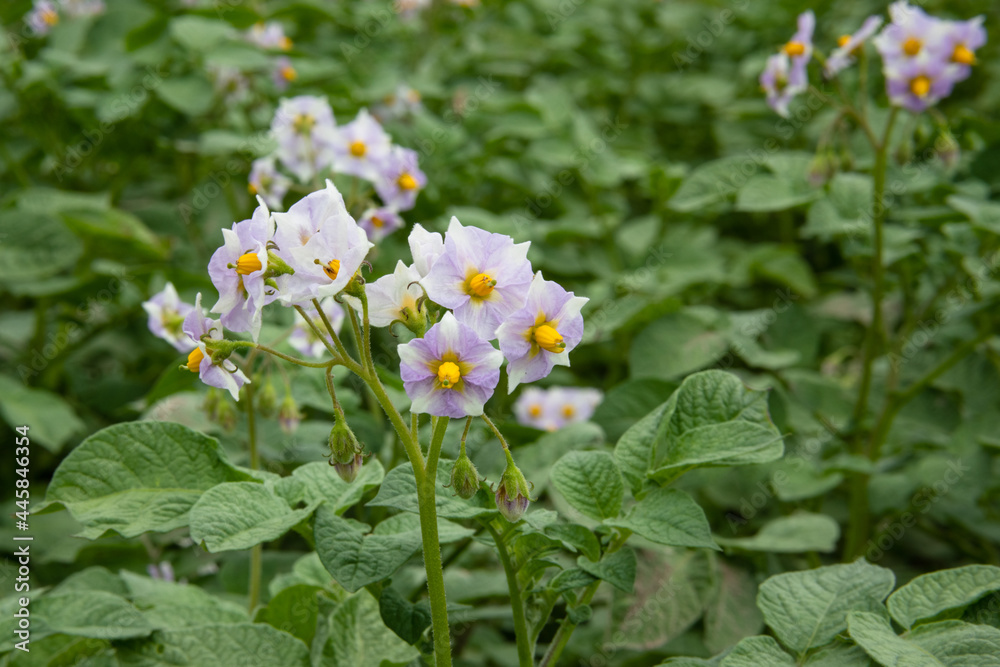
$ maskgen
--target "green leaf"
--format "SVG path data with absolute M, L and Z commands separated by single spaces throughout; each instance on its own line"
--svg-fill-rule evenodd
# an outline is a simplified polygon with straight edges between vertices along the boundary
M 435 488 L 437 513 L 440 518 L 463 520 L 497 515 L 488 493 L 481 489 L 471 500 L 463 500 L 444 485 L 449 485 L 453 461 L 441 460 L 438 465 Z M 415 480 L 412 465 L 407 462 L 394 468 L 387 473 L 375 498 L 367 503 L 367 506 L 384 506 L 419 514 L 419 507 Z
M 545 526 L 544 532 L 551 537 L 560 541 L 569 549 L 580 553 L 596 562 L 600 557 L 600 544 L 593 531 L 581 525 L 572 523 L 556 523 Z
M 677 386 L 673 383 L 654 379 L 630 380 L 618 385 L 608 392 L 596 410 L 592 418 L 605 432 L 610 443 L 616 441 L 639 420 L 667 399 Z
M 154 629 L 141 612 L 122 597 L 99 590 L 77 590 L 60 594 L 44 595 L 33 600 L 30 607 L 32 626 L 32 640 L 41 639 L 46 636 L 58 634 L 109 640 L 114 639 L 127 639 L 148 636 Z M 17 620 L 12 615 L 0 622 L 4 634 L 0 642 L 0 652 L 11 649 L 15 641 L 13 631 L 17 626 Z
M 861 559 L 849 564 L 833 565 L 806 571 L 785 573 L 771 577 L 760 586 L 757 601 L 767 623 L 781 642 L 801 655 L 811 648 L 827 644 L 847 628 L 847 614 L 852 611 L 878 611 L 883 609 L 882 601 L 893 589 L 895 578 L 891 570 L 872 565 Z
M 216 440 L 174 423 L 145 421 L 118 424 L 99 431 L 85 440 L 62 461 L 47 490 L 46 503 L 62 503 L 85 529 L 79 534 L 92 540 L 113 529 L 124 537 L 134 537 L 148 531 L 165 532 L 189 524 L 188 512 L 205 491 L 221 483 L 253 479 L 226 462 Z
M 560 572 L 548 582 L 548 588 L 553 592 L 559 594 L 578 588 L 581 588 L 588 585 L 594 581 L 595 577 L 580 568 L 569 568 Z
M 349 508 L 358 503 L 367 491 L 377 486 L 383 481 L 385 474 L 381 463 L 377 459 L 366 463 L 352 482 L 345 482 L 327 462 L 313 462 L 300 466 L 293 471 L 291 476 L 283 478 L 275 484 L 275 493 L 284 498 L 292 505 L 298 502 L 316 503 L 323 501 L 338 514 L 342 514 Z
M 387 587 L 381 592 L 379 600 L 379 608 L 381 619 L 393 632 L 407 643 L 412 645 L 418 642 L 426 629 L 431 626 L 432 618 L 428 602 L 424 600 L 414 603 L 410 602 L 395 589 L 391 587 Z
M 241 624 L 209 625 L 169 631 L 157 631 L 149 641 L 120 648 L 117 653 L 121 664 L 128 667 L 164 667 L 182 665 L 222 667 L 244 667 L 248 665 L 266 665 L 270 667 L 309 667 L 309 651 L 305 644 L 291 635 L 263 623 L 239 623 Z
M 696 168 L 682 183 L 669 202 L 670 209 L 681 212 L 694 212 L 725 201 L 736 193 L 735 183 L 742 183 L 743 176 L 740 170 L 747 160 L 742 156 L 729 156 L 708 162 Z
M 323 564 L 338 583 L 350 592 L 354 592 L 367 585 L 388 578 L 421 548 L 421 536 L 418 530 L 408 530 L 403 532 L 384 534 L 369 534 L 367 526 L 343 519 L 324 506 L 317 510 L 314 529 L 316 549 Z
M 0 375 L 0 414 L 11 428 L 24 425 L 30 426 L 28 437 L 32 443 L 38 443 L 54 453 L 58 453 L 70 437 L 84 429 L 85 425 L 76 415 L 70 405 L 57 394 L 45 390 L 29 388 L 22 383 L 7 375 Z
M 833 552 L 840 535 L 840 528 L 836 520 L 826 515 L 803 512 L 798 512 L 792 515 L 775 519 L 769 522 L 754 536 L 742 538 L 716 538 L 720 545 L 751 551 L 758 551 L 778 553 L 801 553 L 812 551 L 827 553 Z
M 221 42 L 234 35 L 234 29 L 228 23 L 218 20 L 200 16 L 187 14 L 173 19 L 170 24 L 170 33 L 176 41 L 190 50 L 195 51 L 208 51 Z
M 890 613 L 895 620 L 908 629 L 920 621 L 934 618 L 943 612 L 967 606 L 991 592 L 1000 589 L 1000 567 L 988 565 L 971 565 L 967 566 L 934 572 L 919 576 L 897 590 L 888 598 L 887 605 Z
M 210 553 L 247 549 L 258 544 L 276 539 L 290 530 L 297 524 L 308 518 L 322 501 L 314 501 L 305 508 L 294 511 L 284 499 L 276 495 L 262 484 L 250 482 L 236 482 L 221 484 L 206 491 L 191 510 L 190 521 L 191 538 L 203 544 Z
M 920 625 L 907 636 L 907 640 L 933 655 L 943 664 L 949 667 L 1000 667 L 1000 629 L 984 625 L 967 623 L 955 620 Z
M 171 630 L 202 625 L 245 622 L 249 621 L 245 607 L 210 594 L 196 586 L 158 580 L 123 570 L 121 576 L 129 590 L 129 596 L 151 625 L 159 630 Z
M 859 611 L 851 611 L 847 617 L 850 636 L 875 660 L 883 665 L 889 666 L 924 667 L 944 667 L 944 663 L 940 662 L 931 654 L 920 647 L 897 636 L 893 630 L 888 620 L 878 613 Z M 962 663 L 966 667 L 971 667 L 969 663 Z
M 35 281 L 50 277 L 72 268 L 83 253 L 83 244 L 66 227 L 62 222 L 49 215 L 16 209 L 0 211 L 0 282 L 21 283 L 27 281 Z
M 764 666 L 771 667 L 796 667 L 796 661 L 782 649 L 774 638 L 767 636 L 755 636 L 742 639 L 721 662 L 721 667 L 760 667 Z
M 749 179 L 745 185 L 739 190 L 736 201 L 736 211 L 761 212 L 781 211 L 810 202 L 819 195 L 819 191 L 812 189 L 806 184 L 793 182 L 786 178 L 768 174 L 757 174 Z
M 201 116 L 209 110 L 215 98 L 214 91 L 210 83 L 203 78 L 196 76 L 188 76 L 178 78 L 166 79 L 157 86 L 155 90 L 160 99 L 169 106 L 189 116 Z
M 858 646 L 838 640 L 822 648 L 809 655 L 802 667 L 871 667 L 871 661 L 867 653 Z
M 659 488 L 651 491 L 635 505 L 630 508 L 623 518 L 606 521 L 608 525 L 626 528 L 654 542 L 669 546 L 701 547 L 719 549 L 711 535 L 711 530 L 703 510 L 689 494 L 681 490 Z
M 641 490 L 647 474 L 652 466 L 652 462 L 661 426 L 665 420 L 669 418 L 675 408 L 677 392 L 675 392 L 669 399 L 638 421 L 622 435 L 615 447 L 614 456 L 623 476 L 628 482 L 633 494 L 638 494 Z
M 713 364 L 725 355 L 729 346 L 725 334 L 715 328 L 715 318 L 705 318 L 689 309 L 663 316 L 641 331 L 633 340 L 629 353 L 630 374 L 632 378 L 652 378 L 662 380 L 680 377 Z
M 603 451 L 574 451 L 566 454 L 552 467 L 551 479 L 554 486 L 573 508 L 592 519 L 599 520 L 617 517 L 621 510 L 624 494 L 624 487 L 620 473 L 611 454 Z
M 636 576 L 637 561 L 635 553 L 630 547 L 624 547 L 619 550 L 604 556 L 601 560 L 595 563 L 582 556 L 578 557 L 577 564 L 580 568 L 592 576 L 606 581 L 623 592 L 632 593 Z
M 141 253 L 144 257 L 161 258 L 166 256 L 163 244 L 145 225 L 138 217 L 120 210 L 111 208 L 101 211 L 89 209 L 66 212 L 61 215 L 68 227 L 100 250 L 101 256 L 116 257 L 120 253 L 130 257 Z
M 297 584 L 283 589 L 269 600 L 267 605 L 259 609 L 253 621 L 260 623 L 265 623 L 295 636 L 308 646 L 312 644 L 319 616 L 319 606 L 317 595 L 324 594 L 325 589 L 319 586 L 307 584 Z
M 756 635 L 761 632 L 764 626 L 763 617 L 756 605 L 757 587 L 753 577 L 741 569 L 729 566 L 721 558 L 714 558 L 716 566 L 716 573 L 712 596 L 706 607 L 703 621 L 705 646 L 713 653 L 724 651 L 745 637 Z
M 329 617 L 328 636 L 323 646 L 320 665 L 349 665 L 353 667 L 394 667 L 406 665 L 419 656 L 419 652 L 394 634 L 382 621 L 377 601 L 366 591 L 361 591 L 341 603 Z

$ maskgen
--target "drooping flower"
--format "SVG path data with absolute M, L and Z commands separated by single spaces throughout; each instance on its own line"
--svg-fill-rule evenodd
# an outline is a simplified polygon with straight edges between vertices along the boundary
M 813 50 L 812 37 L 815 25 L 815 15 L 809 10 L 799 15 L 797 21 L 797 31 L 783 47 L 779 53 L 768 58 L 765 68 L 760 77 L 759 81 L 766 94 L 768 104 L 780 115 L 788 117 L 788 104 L 795 96 L 805 91 L 808 87 L 808 78 L 807 67 L 812 57 Z
M 362 109 L 353 121 L 338 128 L 334 146 L 334 166 L 337 173 L 343 173 L 374 181 L 378 178 L 383 165 L 388 158 L 392 144 L 390 137 L 386 134 L 381 125 L 366 109 Z
M 501 350 L 508 361 L 508 389 L 511 393 L 521 382 L 532 382 L 547 376 L 555 365 L 569 366 L 569 353 L 582 339 L 584 326 L 580 308 L 589 300 L 584 297 L 577 297 L 554 282 L 544 280 L 540 272 L 535 275 L 530 285 L 524 306 L 504 319 L 497 329 L 496 333 Z
M 515 403 L 514 412 L 518 422 L 523 425 L 548 431 L 554 431 L 570 424 L 587 421 L 591 417 L 604 396 L 599 390 L 588 388 L 554 387 L 547 390 L 531 387 L 524 390 Z
M 288 305 L 303 304 L 313 299 L 336 295 L 346 287 L 360 267 L 372 245 L 365 234 L 348 212 L 341 194 L 328 179 L 326 188 L 312 193 L 293 205 L 288 212 L 274 214 L 276 226 L 275 239 L 278 254 L 294 271 L 294 275 L 284 275 L 277 278 L 281 300 Z
M 34 34 L 40 36 L 46 35 L 59 21 L 59 15 L 55 3 L 48 0 L 36 0 L 31 11 L 25 17 L 26 22 Z
M 394 273 L 386 275 L 367 285 L 366 290 L 369 306 L 369 320 L 371 325 L 378 327 L 388 326 L 395 321 L 406 322 L 423 316 L 418 312 L 417 301 L 424 294 L 419 284 L 420 276 L 413 268 L 407 266 L 400 260 L 396 265 Z
M 366 232 L 370 241 L 376 242 L 403 226 L 403 219 L 394 209 L 387 207 L 376 207 L 365 210 L 358 222 Z
M 418 192 L 426 185 L 427 179 L 418 166 L 418 155 L 415 151 L 398 146 L 392 146 L 382 164 L 379 172 L 375 180 L 375 189 L 385 205 L 393 207 L 400 211 L 404 211 L 413 208 Z
M 217 364 L 213 362 L 212 355 L 207 346 L 206 337 L 209 341 L 222 339 L 222 324 L 205 316 L 201 304 L 201 296 L 199 292 L 192 310 L 185 319 L 182 327 L 185 332 L 197 346 L 189 354 L 185 365 L 189 371 L 198 373 L 201 380 L 209 386 L 229 391 L 235 400 L 239 400 L 239 389 L 251 380 L 231 361 L 227 359 Z
M 297 72 L 289 58 L 285 56 L 280 56 L 275 62 L 272 71 L 272 79 L 276 87 L 279 91 L 283 91 L 287 89 L 290 83 L 295 81 L 298 76 Z
M 336 136 L 336 127 L 333 113 L 328 103 L 324 98 L 312 96 L 299 96 L 292 98 L 282 98 L 271 126 L 271 132 L 278 143 L 277 158 L 302 182 L 307 182 L 315 175 L 330 167 L 333 160 L 333 148 Z
M 327 347 L 309 324 L 300 314 L 296 311 L 296 324 L 288 340 L 289 344 L 304 356 L 318 358 L 322 357 L 326 353 Z M 339 334 L 345 315 L 343 308 L 331 296 L 320 302 L 323 311 L 335 332 Z M 322 332 L 328 343 L 332 344 L 332 340 L 327 332 L 323 321 L 315 307 L 311 303 L 303 306 L 303 309 L 309 317 L 315 328 Z
M 482 415 L 485 402 L 492 396 L 499 379 L 503 355 L 469 327 L 461 323 L 450 313 L 446 313 L 439 322 L 429 329 L 423 338 L 417 338 L 398 346 L 404 388 L 412 403 L 412 412 L 457 418 Z
M 842 35 L 838 41 L 838 46 L 826 60 L 824 69 L 827 77 L 833 77 L 852 63 L 854 54 L 863 47 L 864 43 L 874 35 L 882 25 L 883 20 L 881 16 L 874 15 L 867 18 L 859 29 L 851 35 Z
M 283 400 L 278 412 L 278 422 L 281 429 L 285 434 L 293 434 L 297 429 L 303 416 L 291 394 L 287 394 Z
M 283 27 L 279 22 L 259 22 L 253 25 L 247 32 L 247 37 L 250 42 L 263 49 L 288 51 L 293 46 L 291 39 L 286 36 Z
M 453 216 L 446 235 L 444 253 L 434 263 L 422 283 L 433 301 L 454 311 L 456 318 L 473 328 L 479 335 L 488 340 L 494 339 L 496 330 L 503 320 L 523 306 L 532 278 L 531 266 L 527 259 L 528 242 L 515 244 L 509 236 L 493 233 L 474 227 L 465 227 Z
M 530 503 L 530 488 L 523 474 L 516 465 L 509 451 L 505 450 L 507 464 L 495 491 L 495 500 L 497 508 L 508 521 L 514 523 L 520 520 Z
M 268 267 L 268 244 L 273 235 L 274 223 L 265 203 L 259 198 L 259 205 L 250 219 L 234 224 L 231 230 L 223 229 L 224 243 L 213 255 L 208 266 L 210 276 L 220 296 L 212 311 L 221 315 L 222 324 L 231 331 L 250 332 L 254 341 L 258 339 L 262 323 L 262 308 L 276 298 L 276 292 L 265 284 L 264 274 Z
M 194 307 L 190 304 L 181 301 L 175 288 L 172 283 L 167 282 L 162 291 L 154 295 L 142 304 L 149 317 L 147 325 L 153 334 L 169 343 L 180 352 L 186 352 L 192 349 L 195 345 L 183 331 L 182 326 L 185 319 Z
M 408 241 L 413 259 L 413 267 L 422 278 L 426 277 L 433 265 L 444 252 L 444 240 L 441 234 L 436 232 L 429 232 L 418 223 L 413 226 Z
M 251 194 L 260 195 L 268 206 L 273 209 L 278 209 L 282 207 L 284 197 L 292 183 L 290 179 L 277 170 L 275 157 L 269 156 L 254 160 L 250 171 L 248 188 Z

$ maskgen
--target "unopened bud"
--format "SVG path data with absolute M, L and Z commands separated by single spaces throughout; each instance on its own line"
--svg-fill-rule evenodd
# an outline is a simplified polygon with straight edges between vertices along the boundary
M 361 451 L 361 448 L 354 434 L 343 419 L 338 419 L 331 431 L 328 442 L 329 448 L 329 454 L 331 465 L 339 464 L 350 464 Z
M 335 462 L 332 458 L 330 462 L 340 477 L 347 483 L 353 482 L 363 465 L 363 455 L 358 451 L 348 463 Z
M 296 431 L 303 415 L 298 410 L 297 404 L 289 393 L 283 400 L 278 413 L 278 422 L 283 432 L 290 435 Z
M 518 521 L 527 509 L 530 501 L 529 495 L 530 491 L 527 481 L 514 462 L 508 450 L 507 455 L 507 464 L 495 492 L 495 499 L 497 508 L 504 517 L 513 524 Z
M 226 431 L 231 431 L 235 428 L 237 420 L 237 413 L 234 404 L 230 401 L 224 398 L 220 398 L 213 415 L 216 422 L 220 424 Z
M 959 145 L 950 132 L 945 132 L 938 136 L 935 142 L 934 146 L 937 156 L 943 163 L 948 168 L 954 167 L 957 163 L 961 154 Z
M 831 151 L 824 151 L 815 155 L 809 164 L 807 176 L 809 183 L 814 187 L 820 187 L 827 183 L 833 176 L 836 172 L 837 164 L 836 156 Z
M 463 453 L 456 461 L 452 469 L 451 480 L 451 485 L 457 495 L 464 499 L 468 499 L 474 496 L 479 489 L 480 485 L 480 480 L 478 472 L 470 458 Z
M 256 406 L 260 414 L 266 417 L 270 417 L 274 412 L 277 402 L 277 393 L 273 384 L 269 381 L 264 383 L 262 387 L 256 396 Z

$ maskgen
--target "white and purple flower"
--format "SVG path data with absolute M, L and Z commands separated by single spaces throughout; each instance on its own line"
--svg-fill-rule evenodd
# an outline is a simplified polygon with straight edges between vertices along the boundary
M 274 157 L 270 156 L 253 160 L 249 177 L 249 184 L 248 188 L 251 194 L 261 196 L 267 205 L 273 209 L 281 208 L 283 204 L 283 199 L 292 183 L 289 178 L 277 170 L 276 162 Z
M 245 384 L 250 382 L 246 375 L 229 360 L 225 360 L 217 364 L 213 363 L 211 352 L 207 348 L 206 337 L 210 340 L 222 340 L 222 324 L 205 316 L 201 306 L 201 293 L 196 296 L 195 305 L 185 319 L 182 328 L 196 345 L 189 355 L 185 365 L 188 370 L 198 373 L 201 380 L 207 385 L 229 391 L 234 400 L 239 400 L 239 390 Z
M 294 67 L 291 60 L 285 56 L 280 56 L 275 62 L 272 71 L 272 79 L 278 91 L 283 91 L 287 89 L 290 83 L 296 80 L 298 76 L 297 70 Z
M 277 280 L 281 300 L 288 305 L 303 304 L 317 298 L 336 295 L 345 288 L 357 272 L 373 244 L 369 242 L 365 232 L 348 213 L 341 194 L 328 179 L 326 188 L 312 193 L 293 205 L 288 212 L 274 214 L 276 226 L 275 237 L 279 256 L 294 270 L 294 274 L 278 276 Z
M 358 223 L 366 232 L 370 241 L 375 242 L 379 241 L 396 230 L 402 227 L 404 223 L 402 217 L 393 209 L 389 207 L 374 207 L 364 211 Z
M 283 26 L 279 22 L 264 22 L 255 23 L 246 34 L 248 40 L 260 48 L 271 50 L 280 50 L 285 51 L 290 50 L 293 44 L 291 39 L 286 36 Z
M 443 238 L 441 234 L 436 232 L 429 232 L 418 223 L 413 226 L 408 238 L 408 242 L 413 260 L 413 267 L 423 279 L 427 276 L 432 266 L 445 251 Z
M 515 244 L 509 236 L 493 233 L 474 227 L 465 227 L 453 216 L 444 241 L 445 251 L 435 262 L 422 282 L 431 300 L 453 311 L 458 320 L 468 325 L 487 341 L 495 338 L 497 328 L 505 319 L 523 306 L 532 280 L 532 269 L 527 257 L 529 242 Z
M 223 229 L 224 243 L 213 255 L 208 266 L 210 277 L 220 296 L 212 311 L 221 315 L 222 324 L 231 331 L 250 332 L 255 342 L 258 338 L 262 324 L 262 311 L 264 306 L 277 298 L 274 290 L 265 285 L 264 275 L 268 267 L 268 244 L 273 235 L 274 223 L 265 203 L 259 198 L 259 205 L 250 219 L 234 224 L 231 230 Z
M 423 296 L 423 291 L 419 285 L 420 277 L 417 271 L 400 260 L 398 261 L 393 274 L 386 275 L 367 285 L 366 290 L 369 306 L 369 321 L 372 326 L 381 327 L 388 326 L 395 321 L 407 322 L 418 315 L 417 301 Z
M 296 324 L 288 340 L 289 345 L 305 356 L 316 358 L 323 357 L 327 349 L 326 345 L 317 335 L 312 326 L 296 311 Z M 345 315 L 343 308 L 330 296 L 319 303 L 328 320 L 336 333 L 340 331 Z M 311 304 L 305 304 L 303 309 L 316 329 L 322 332 L 328 343 L 332 345 L 332 340 L 329 336 L 325 325 L 316 308 Z
M 271 126 L 271 132 L 278 143 L 277 158 L 302 182 L 306 182 L 332 165 L 334 155 L 333 149 L 336 138 L 336 127 L 333 112 L 325 98 L 312 96 L 299 96 L 292 98 L 282 98 Z
M 392 146 L 381 165 L 380 171 L 375 179 L 375 188 L 384 204 L 400 211 L 404 211 L 413 208 L 418 193 L 427 184 L 427 178 L 418 165 L 418 155 L 415 151 L 398 146 Z
M 383 165 L 389 156 L 392 145 L 390 137 L 386 134 L 381 125 L 366 109 L 362 109 L 353 121 L 338 128 L 334 148 L 334 165 L 337 173 L 347 174 L 374 181 L 379 178 Z
M 52 27 L 58 24 L 60 18 L 55 3 L 49 0 L 36 0 L 31 11 L 25 15 L 25 21 L 35 35 L 40 36 L 46 35 L 50 31 Z
M 778 53 L 768 58 L 764 71 L 760 75 L 759 81 L 766 94 L 768 103 L 775 112 L 784 117 L 788 117 L 788 106 L 792 98 L 808 89 L 808 78 L 807 67 L 812 57 L 813 48 L 812 37 L 815 25 L 815 15 L 809 10 L 799 15 L 797 22 L 797 31 Z
M 824 70 L 827 77 L 833 77 L 853 63 L 855 53 L 863 47 L 864 43 L 874 35 L 882 25 L 883 21 L 882 17 L 874 15 L 867 18 L 859 29 L 851 35 L 842 35 L 838 41 L 838 48 L 833 51 L 827 59 L 824 66 Z
M 439 322 L 429 329 L 423 338 L 417 338 L 398 346 L 404 388 L 412 403 L 412 412 L 457 418 L 482 415 L 485 402 L 492 396 L 499 379 L 503 355 L 471 328 L 460 322 L 450 313 L 446 313 Z
M 524 390 L 516 401 L 513 409 L 518 422 L 523 425 L 548 431 L 554 431 L 573 423 L 584 422 L 590 419 L 604 395 L 598 390 L 589 388 L 555 387 L 546 390 L 530 387 Z
M 142 304 L 148 315 L 148 327 L 153 334 L 169 343 L 180 352 L 188 352 L 196 345 L 184 333 L 182 329 L 183 322 L 187 316 L 195 308 L 190 304 L 181 301 L 173 283 L 167 282 L 162 291 L 154 295 Z
M 582 339 L 584 326 L 581 309 L 588 299 L 568 292 L 555 282 L 544 280 L 540 271 L 531 282 L 523 307 L 505 318 L 496 331 L 500 348 L 508 362 L 508 389 L 511 393 L 521 382 L 532 382 L 547 376 L 555 365 L 570 366 L 569 353 Z

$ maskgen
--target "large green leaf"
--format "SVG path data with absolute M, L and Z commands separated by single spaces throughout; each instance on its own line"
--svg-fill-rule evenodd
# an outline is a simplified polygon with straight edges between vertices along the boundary
M 1000 667 L 1000 629 L 990 626 L 967 623 L 955 620 L 921 625 L 907 635 L 907 640 L 933 655 L 943 664 L 949 667 Z
M 636 336 L 629 351 L 630 377 L 666 380 L 680 377 L 713 364 L 724 356 L 729 346 L 726 336 L 718 328 L 720 324 L 718 315 L 701 313 L 694 308 L 666 315 L 652 323 Z
M 156 632 L 150 640 L 119 649 L 118 656 L 122 667 L 164 667 L 180 665 L 222 667 L 244 667 L 248 665 L 266 665 L 270 667 L 309 667 L 309 651 L 305 644 L 293 636 L 264 623 L 240 623 L 241 624 L 206 625 L 176 630 Z
M 890 667 L 900 666 L 913 667 L 944 667 L 945 665 L 930 653 L 919 646 L 896 635 L 889 622 L 882 614 L 862 611 L 853 611 L 848 614 L 848 624 L 850 635 L 870 656 L 880 664 Z M 963 667 L 973 667 L 971 662 L 962 663 Z
M 19 426 L 30 426 L 28 436 L 31 442 L 39 444 L 57 454 L 70 437 L 84 428 L 84 423 L 78 418 L 70 405 L 57 394 L 44 390 L 30 388 L 8 375 L 0 375 L 0 414 L 12 429 Z
M 685 179 L 668 203 L 673 210 L 684 212 L 694 212 L 725 201 L 737 192 L 733 183 L 742 183 L 741 167 L 745 167 L 746 159 L 742 156 L 729 156 L 708 162 L 696 168 Z
M 162 581 L 122 570 L 121 576 L 129 591 L 129 596 L 136 607 L 141 610 L 149 623 L 158 630 L 169 630 L 211 624 L 248 622 L 248 617 L 245 607 L 210 594 L 198 586 Z
M 962 608 L 976 601 L 992 591 L 1000 590 L 1000 567 L 988 565 L 972 565 L 929 573 L 917 577 L 893 593 L 886 602 L 891 616 L 904 627 L 910 628 L 919 621 L 930 619 L 948 610 Z
M 165 422 L 129 422 L 115 425 L 99 431 L 84 441 L 65 458 L 56 471 L 47 491 L 46 503 L 61 503 L 84 527 L 81 536 L 93 539 L 113 530 L 125 537 L 134 537 L 147 531 L 164 532 L 189 524 L 188 512 L 205 491 L 223 482 L 251 480 L 250 476 L 236 469 L 225 460 L 217 441 L 178 424 Z
M 595 520 L 599 520 L 617 517 L 621 510 L 624 494 L 624 487 L 620 473 L 611 454 L 603 451 L 574 451 L 566 454 L 552 467 L 551 480 L 555 487 L 574 509 Z
M 872 565 L 861 559 L 849 564 L 833 565 L 801 572 L 791 572 L 773 576 L 760 585 L 757 601 L 767 623 L 782 642 L 800 655 L 809 649 L 827 644 L 847 628 L 847 614 L 853 611 L 878 611 L 884 609 L 882 601 L 892 590 L 895 579 L 891 570 Z
M 840 528 L 836 520 L 826 515 L 803 512 L 798 512 L 786 517 L 780 517 L 769 522 L 754 536 L 742 538 L 717 538 L 718 543 L 724 546 L 747 550 L 780 553 L 802 553 L 812 551 L 829 553 L 834 550 L 840 535 Z
M 408 664 L 419 656 L 419 652 L 387 628 L 381 619 L 378 603 L 368 591 L 360 591 L 337 606 L 328 619 L 328 635 L 322 649 L 320 665 L 349 665 L 353 667 L 395 667 Z
M 631 593 L 635 583 L 637 563 L 635 552 L 630 547 L 625 547 L 606 555 L 596 563 L 583 556 L 578 557 L 577 564 L 581 569 L 596 578 L 605 580 L 621 591 L 627 593 Z
M 309 503 L 323 501 L 329 507 L 340 514 L 359 502 L 366 491 L 379 485 L 385 476 L 384 470 L 378 459 L 365 463 L 354 480 L 349 483 L 344 481 L 327 462 L 313 462 L 300 466 L 294 470 L 291 476 L 283 478 L 275 484 L 275 493 L 283 497 L 292 505 L 302 501 Z
M 680 489 L 653 489 L 635 505 L 630 508 L 624 517 L 607 521 L 608 524 L 628 529 L 652 541 L 669 546 L 703 547 L 715 549 L 719 548 L 712 538 L 709 524 L 703 510 L 689 494 Z
M 437 513 L 439 517 L 449 519 L 470 519 L 495 515 L 496 511 L 489 494 L 481 490 L 471 500 L 464 500 L 456 495 L 450 488 L 445 488 L 450 482 L 451 469 L 454 462 L 449 460 L 441 460 L 438 465 L 435 488 Z M 383 481 L 375 498 L 367 503 L 368 506 L 384 506 L 419 514 L 419 506 L 413 469 L 410 463 L 405 463 L 390 470 Z
M 276 539 L 308 517 L 322 501 L 313 501 L 305 508 L 293 511 L 286 501 L 261 484 L 249 482 L 236 482 L 217 485 L 205 492 L 191 510 L 190 519 L 191 537 L 211 552 L 247 549 L 257 544 Z
M 757 586 L 752 575 L 741 569 L 728 565 L 720 558 L 715 558 L 715 572 L 712 596 L 706 607 L 703 621 L 705 646 L 712 652 L 720 652 L 732 646 L 743 638 L 759 634 L 764 626 L 763 617 L 756 605 Z
M 742 639 L 721 662 L 721 667 L 796 667 L 796 661 L 781 648 L 777 641 L 767 636 L 755 636 Z
M 34 281 L 53 276 L 73 267 L 83 252 L 83 245 L 66 227 L 62 222 L 52 216 L 15 209 L 0 212 L 0 282 L 17 282 Z

